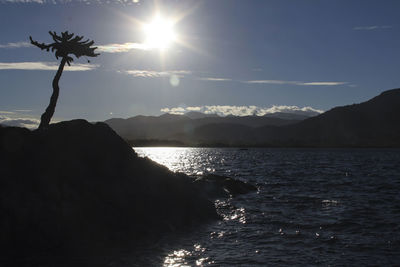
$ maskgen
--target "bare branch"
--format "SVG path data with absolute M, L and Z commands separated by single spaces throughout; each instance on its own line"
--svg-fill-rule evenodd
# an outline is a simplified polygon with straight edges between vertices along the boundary
M 58 43 L 62 41 L 62 39 L 58 36 L 57 36 L 56 32 L 53 32 L 49 31 L 49 33 L 52 37 L 55 42 Z
M 53 44 L 46 45 L 45 43 L 40 43 L 36 41 L 33 40 L 31 36 L 28 38 L 30 38 L 31 44 L 32 44 L 38 47 L 42 50 L 46 50 L 49 51 L 49 50 L 52 46 Z

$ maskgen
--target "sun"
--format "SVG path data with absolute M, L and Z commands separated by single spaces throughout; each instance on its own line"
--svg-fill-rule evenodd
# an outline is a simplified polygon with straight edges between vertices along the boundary
M 145 45 L 150 49 L 158 49 L 163 50 L 169 47 L 176 39 L 176 35 L 174 31 L 174 24 L 173 20 L 168 19 L 160 15 L 156 15 L 151 22 L 143 25 L 143 29 L 145 36 Z

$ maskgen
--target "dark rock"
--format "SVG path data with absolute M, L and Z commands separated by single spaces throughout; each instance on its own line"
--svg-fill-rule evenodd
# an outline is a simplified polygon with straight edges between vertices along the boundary
M 30 131 L 26 129 L 13 127 L 0 127 L 0 228 L 2 232 L 0 239 L 0 249 L 4 251 L 17 251 L 20 257 L 24 251 L 32 251 L 52 249 L 63 251 L 85 245 L 91 247 L 95 244 L 117 244 L 134 241 L 193 225 L 201 222 L 218 218 L 214 204 L 204 197 L 188 176 L 170 171 L 166 168 L 146 158 L 141 158 L 109 127 L 103 123 L 91 124 L 83 120 L 75 120 L 50 125 L 49 129 L 44 131 Z
M 235 196 L 241 194 L 245 194 L 250 192 L 257 191 L 256 187 L 248 183 L 228 177 L 212 174 L 207 174 L 202 176 L 194 176 L 195 180 L 194 184 L 209 197 L 213 198 L 220 197 L 224 197 Z

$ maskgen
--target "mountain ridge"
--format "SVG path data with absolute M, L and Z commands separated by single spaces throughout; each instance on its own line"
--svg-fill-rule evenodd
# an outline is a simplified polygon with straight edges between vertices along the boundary
M 223 117 L 215 115 L 209 115 L 201 116 L 196 113 L 194 120 L 188 116 L 184 115 L 169 114 L 167 113 L 160 116 L 145 116 L 141 115 L 125 119 L 117 118 L 113 118 L 105 121 L 105 123 L 115 130 L 120 136 L 127 140 L 138 139 L 154 139 L 173 140 L 176 136 L 184 134 L 191 134 L 196 128 L 211 124 L 234 124 L 252 127 L 259 127 L 265 125 L 284 125 L 294 123 L 300 121 L 297 119 L 284 119 L 272 117 L 260 116 L 229 116 Z
M 203 118 L 193 120 L 183 115 L 166 116 L 174 119 L 159 121 L 152 119 L 152 123 L 135 124 L 121 126 L 110 120 L 106 121 L 114 130 L 133 145 L 135 145 L 135 139 L 145 139 L 149 141 L 154 140 L 162 140 L 175 141 L 190 146 L 250 146 L 273 147 L 400 147 L 400 89 L 390 89 L 362 103 L 335 107 L 319 115 L 301 120 L 285 120 L 276 118 L 255 116 L 235 117 L 235 116 Z

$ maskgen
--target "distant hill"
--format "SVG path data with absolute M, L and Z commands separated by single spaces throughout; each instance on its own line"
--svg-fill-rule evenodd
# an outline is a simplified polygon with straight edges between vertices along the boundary
M 263 143 L 267 145 L 298 146 L 328 146 L 385 147 L 400 146 L 400 88 L 386 91 L 375 97 L 363 103 L 334 108 L 318 116 L 307 119 L 296 124 L 276 128 L 266 127 L 262 127 L 258 130 L 256 143 Z
M 188 141 L 188 138 L 199 131 L 205 127 L 216 125 L 228 124 L 254 128 L 268 125 L 279 126 L 291 124 L 299 122 L 299 119 L 285 119 L 263 116 L 231 116 L 223 117 L 213 114 L 205 114 L 198 112 L 190 112 L 183 115 L 164 114 L 160 116 L 137 116 L 126 119 L 115 118 L 104 121 L 122 137 L 127 140 L 167 140 L 182 141 L 181 138 Z
M 303 120 L 312 117 L 313 116 L 301 114 L 295 113 L 294 113 L 276 112 L 274 113 L 270 113 L 263 116 L 271 118 L 277 118 L 289 120 Z M 314 116 L 318 115 L 319 114 L 315 114 Z
M 220 117 L 216 114 L 206 114 L 201 112 L 191 111 L 192 112 L 188 112 L 184 114 L 186 116 L 192 119 L 198 119 L 210 117 Z
M 307 118 L 294 114 L 279 114 L 263 116 L 252 116 L 238 117 L 234 116 L 220 117 L 203 117 L 192 119 L 184 115 L 175 115 L 167 114 L 157 117 L 139 116 L 127 119 L 113 119 L 106 121 L 117 133 L 127 140 L 155 140 L 160 143 L 161 140 L 178 142 L 183 145 L 196 146 L 252 146 L 283 147 L 400 147 L 400 89 L 392 89 L 384 92 L 366 102 L 334 108 L 315 117 Z

